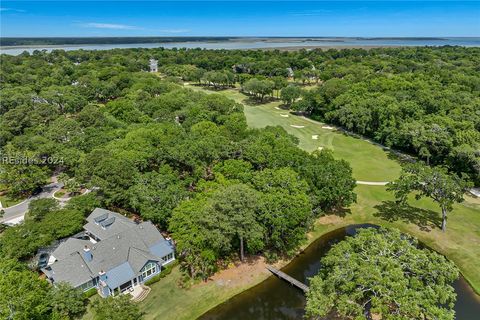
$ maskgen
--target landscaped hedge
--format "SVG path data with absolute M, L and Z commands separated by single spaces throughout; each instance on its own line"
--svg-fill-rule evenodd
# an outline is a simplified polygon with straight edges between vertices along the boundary
M 145 282 L 144 284 L 146 285 L 150 285 L 157 282 L 161 279 L 170 274 L 175 266 L 177 265 L 177 261 L 174 262 L 168 265 L 162 270 L 160 274 L 154 276 L 146 281 Z
M 97 290 L 94 286 L 94 288 L 92 288 L 84 292 L 84 294 L 85 298 L 89 298 L 96 294 L 97 294 Z

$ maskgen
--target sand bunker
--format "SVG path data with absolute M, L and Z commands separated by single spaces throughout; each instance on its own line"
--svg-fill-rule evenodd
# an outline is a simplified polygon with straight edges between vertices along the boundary
M 318 151 L 319 149 L 320 151 L 324 149 L 324 147 L 318 147 Z
M 329 126 L 328 126 L 322 126 L 323 130 L 324 129 L 332 130 L 336 128 Z
M 277 110 L 283 110 L 281 108 L 277 107 L 274 108 Z
M 286 118 L 290 116 L 287 114 L 280 114 L 281 117 L 285 117 Z
M 312 135 L 312 139 L 317 140 L 318 140 L 318 135 Z
M 291 127 L 298 128 L 303 128 L 306 126 L 298 125 L 290 125 Z

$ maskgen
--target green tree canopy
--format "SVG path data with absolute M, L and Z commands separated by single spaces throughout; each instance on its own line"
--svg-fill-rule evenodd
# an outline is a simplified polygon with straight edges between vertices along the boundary
M 52 307 L 53 319 L 72 319 L 81 315 L 85 312 L 86 308 L 86 299 L 83 292 L 80 289 L 74 288 L 68 283 L 58 283 L 51 289 L 49 298 L 51 302 Z
M 98 299 L 92 304 L 92 308 L 95 315 L 95 319 L 100 320 L 138 320 L 143 318 L 143 313 L 139 309 L 137 305 L 130 300 L 130 295 L 121 295 L 114 297 L 110 296 L 104 299 Z
M 399 179 L 387 185 L 387 189 L 394 192 L 396 198 L 402 202 L 406 202 L 408 194 L 414 192 L 417 200 L 423 197 L 427 197 L 431 199 L 440 206 L 442 213 L 442 230 L 446 232 L 447 214 L 453 210 L 453 204 L 462 202 L 464 194 L 471 184 L 458 177 L 455 173 L 449 174 L 445 168 L 439 167 L 431 167 L 418 163 L 404 166 Z
M 163 165 L 158 171 L 148 172 L 137 176 L 134 185 L 129 189 L 130 203 L 133 208 L 138 210 L 143 218 L 151 220 L 164 226 L 168 225 L 166 221 L 170 218 L 171 212 L 187 194 L 185 187 L 173 170 L 167 165 Z
M 310 186 L 310 190 L 309 194 L 312 200 L 312 204 L 315 209 L 330 210 L 340 209 L 353 203 L 356 201 L 356 195 L 353 191 L 356 185 L 356 181 L 352 178 L 352 170 L 348 162 L 342 160 L 338 161 L 334 159 L 331 151 L 327 150 L 323 150 L 319 152 L 315 151 L 312 156 L 308 158 L 305 164 L 299 168 L 301 175 Z
M 212 214 L 216 216 L 216 220 L 225 222 L 223 231 L 230 234 L 239 240 L 240 260 L 243 261 L 244 257 L 245 246 L 252 252 L 256 252 L 263 248 L 263 230 L 262 225 L 256 220 L 256 212 L 258 205 L 258 195 L 253 189 L 246 185 L 242 184 L 235 184 L 218 190 L 212 197 L 211 202 Z
M 285 105 L 292 105 L 293 102 L 300 97 L 302 93 L 302 89 L 299 87 L 295 85 L 288 85 L 281 90 L 281 94 L 280 96 Z
M 39 199 L 33 200 L 29 203 L 28 212 L 28 218 L 35 219 L 33 220 L 39 221 L 43 219 L 43 218 L 47 213 L 51 211 L 57 210 L 59 209 L 59 205 L 58 201 L 52 198 L 46 198 L 42 199 Z
M 51 310 L 49 295 L 49 285 L 47 281 L 39 279 L 37 274 L 27 270 L 25 266 L 20 264 L 14 260 L 7 260 L 2 257 L 0 260 L 0 316 L 2 319 L 23 320 L 44 320 L 49 318 Z
M 306 314 L 307 318 L 319 319 L 332 312 L 340 316 L 355 319 L 371 319 L 373 314 L 380 315 L 382 319 L 445 319 L 455 319 L 454 304 L 457 297 L 451 283 L 458 278 L 459 273 L 454 264 L 434 251 L 419 247 L 417 240 L 394 229 L 381 229 L 367 228 L 333 246 L 326 256 L 321 259 L 321 268 L 319 274 L 310 279 L 310 287 L 307 297 Z
M 269 80 L 263 80 L 255 78 L 251 78 L 253 79 L 248 80 L 243 84 L 242 89 L 246 92 L 252 94 L 255 98 L 261 100 L 259 101 L 264 101 L 264 99 L 267 95 L 271 95 L 272 94 L 275 87 L 275 83 L 273 81 Z
M 48 169 L 42 166 L 31 164 L 7 164 L 0 167 L 0 181 L 9 187 L 9 192 L 13 195 L 29 195 L 46 183 L 48 176 Z

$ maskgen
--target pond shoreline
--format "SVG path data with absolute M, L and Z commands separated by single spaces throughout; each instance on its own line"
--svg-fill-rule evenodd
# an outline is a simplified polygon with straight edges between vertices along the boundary
M 265 279 L 256 283 L 204 313 L 198 319 L 208 320 L 221 319 L 241 319 L 236 317 L 241 310 L 245 310 L 248 299 L 256 302 L 265 298 L 265 288 L 275 289 L 268 296 L 267 302 L 263 302 L 266 308 L 271 308 L 267 311 L 262 311 L 261 316 L 257 314 L 255 318 L 262 319 L 268 319 L 264 314 L 275 314 L 275 318 L 282 316 L 277 309 L 271 305 L 275 303 L 268 299 L 282 289 L 276 287 L 273 283 L 277 281 L 276 286 L 283 281 L 274 276 L 270 276 Z M 299 281 L 298 267 L 307 259 L 317 259 L 316 252 L 320 247 L 324 254 L 328 250 L 333 242 L 340 241 L 346 236 L 353 235 L 359 228 L 379 228 L 380 226 L 373 224 L 366 223 L 364 224 L 352 224 L 341 227 L 325 232 L 311 242 L 289 261 L 282 261 L 281 269 L 288 274 L 293 273 Z M 457 292 L 461 291 L 458 300 L 460 310 L 468 315 L 472 314 L 471 309 L 480 310 L 480 298 L 461 274 L 459 279 L 455 281 L 454 285 Z M 297 299 L 297 305 L 303 298 L 303 293 L 297 292 L 293 289 L 296 293 L 289 292 L 288 302 Z M 303 311 L 297 306 L 288 310 L 288 320 L 294 313 L 298 319 L 298 315 Z M 251 313 L 255 311 L 255 305 L 248 305 Z M 283 309 L 287 308 L 284 301 L 280 304 Z M 436 252 L 437 251 L 421 243 L 421 245 Z M 254 295 L 255 299 L 248 297 L 250 295 Z M 316 271 L 310 275 L 316 274 Z M 258 312 L 258 305 L 256 305 Z

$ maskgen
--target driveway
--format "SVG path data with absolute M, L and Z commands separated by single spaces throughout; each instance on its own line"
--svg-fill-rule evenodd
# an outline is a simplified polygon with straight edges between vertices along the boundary
M 3 217 L 0 221 L 2 223 L 12 225 L 17 224 L 24 220 L 24 216 L 28 209 L 30 202 L 33 200 L 45 198 L 50 198 L 54 196 L 52 195 L 63 187 L 63 183 L 59 182 L 53 182 L 43 187 L 42 186 L 42 191 L 38 194 L 33 196 L 18 204 L 7 208 L 2 208 L 5 212 Z

